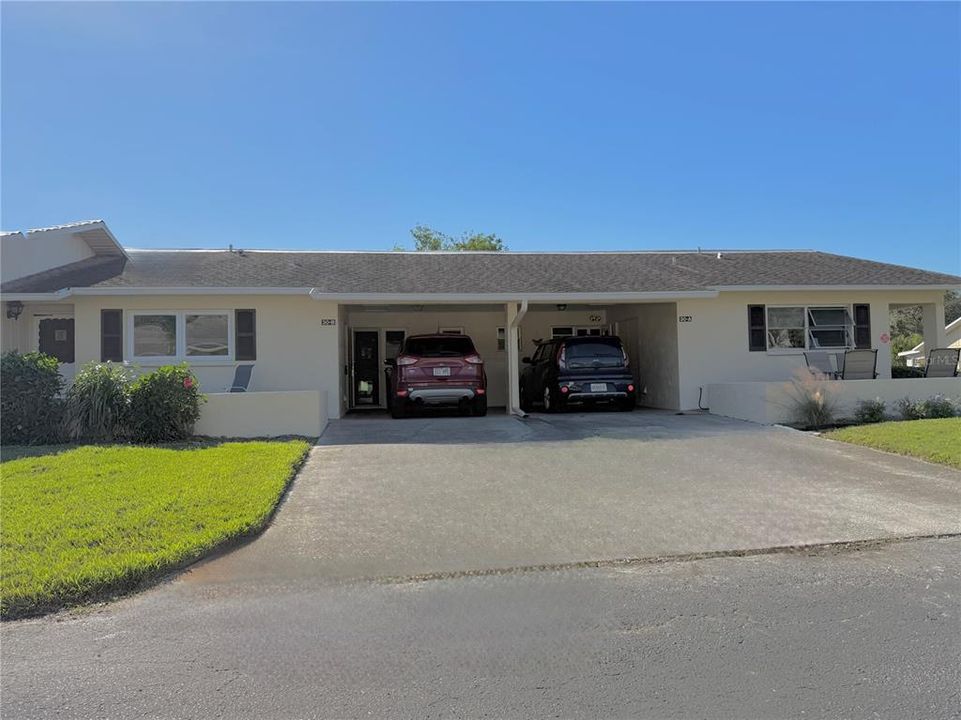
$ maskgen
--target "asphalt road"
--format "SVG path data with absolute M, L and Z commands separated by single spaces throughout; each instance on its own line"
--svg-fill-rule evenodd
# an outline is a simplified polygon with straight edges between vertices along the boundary
M 174 583 L 85 614 L 3 624 L 2 631 L 2 717 L 194 717 L 198 718 L 389 717 L 574 717 L 739 718 L 821 717 L 952 718 L 961 713 L 961 539 L 899 542 L 863 551 L 768 555 L 646 565 L 520 573 L 391 584 L 366 581 L 307 587 L 275 587 L 258 593 L 214 591 L 217 602 L 205 602 L 194 585 Z

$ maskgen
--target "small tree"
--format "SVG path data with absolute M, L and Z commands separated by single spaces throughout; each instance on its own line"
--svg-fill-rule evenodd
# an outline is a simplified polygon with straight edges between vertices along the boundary
M 416 251 L 504 251 L 508 249 L 499 237 L 494 234 L 467 232 L 456 238 L 424 225 L 417 225 L 410 231 L 414 241 Z M 403 247 L 395 246 L 395 250 L 403 250 Z

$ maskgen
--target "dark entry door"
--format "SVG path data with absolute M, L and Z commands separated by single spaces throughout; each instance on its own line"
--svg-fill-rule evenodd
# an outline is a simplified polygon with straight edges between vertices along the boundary
M 353 334 L 353 401 L 354 407 L 376 406 L 380 405 L 379 380 L 380 371 L 379 360 L 379 332 L 375 330 L 369 331 L 355 330 Z
M 55 357 L 60 363 L 73 363 L 75 359 L 74 352 L 74 318 L 48 318 L 39 320 L 39 352 Z

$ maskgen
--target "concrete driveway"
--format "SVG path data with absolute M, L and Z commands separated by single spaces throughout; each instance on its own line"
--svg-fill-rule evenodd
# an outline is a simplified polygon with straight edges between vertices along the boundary
M 792 431 L 704 415 L 644 411 L 627 414 L 601 412 L 534 416 L 526 420 L 492 415 L 485 418 L 436 417 L 399 420 L 354 417 L 332 422 L 295 484 L 273 525 L 251 545 L 191 569 L 180 582 L 230 584 L 265 590 L 360 578 L 388 578 L 503 571 L 518 568 L 955 532 L 961 531 L 961 472 Z

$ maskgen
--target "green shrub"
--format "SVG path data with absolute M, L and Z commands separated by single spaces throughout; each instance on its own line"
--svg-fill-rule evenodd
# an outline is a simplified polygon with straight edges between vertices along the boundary
M 957 411 L 956 403 L 944 395 L 936 395 L 920 403 L 922 413 L 924 418 L 929 419 L 954 417 Z
M 859 402 L 855 412 L 855 419 L 859 424 L 876 423 L 883 421 L 885 417 L 886 403 L 878 397 L 873 400 L 863 400 Z
M 194 425 L 200 414 L 199 405 L 206 399 L 200 392 L 198 383 L 186 363 L 178 365 L 163 366 L 138 378 L 131 387 L 131 426 L 132 436 L 135 441 L 144 443 L 179 441 L 189 438 L 193 433 Z
M 0 359 L 0 441 L 4 444 L 36 444 L 59 441 L 63 404 L 60 396 L 64 386 L 57 359 L 41 353 L 27 353 L 7 352 Z
M 131 377 L 129 372 L 123 365 L 110 362 L 100 363 L 92 362 L 83 366 L 77 375 L 67 395 L 65 422 L 65 432 L 70 439 L 98 442 L 110 442 L 125 438 L 128 433 Z
M 906 378 L 917 378 L 924 377 L 924 369 L 918 367 L 898 366 L 896 365 L 891 367 L 891 374 L 893 379 Z
M 924 418 L 924 410 L 923 403 L 912 401 L 909 397 L 905 397 L 897 402 L 897 408 L 900 415 L 903 420 L 916 420 Z

